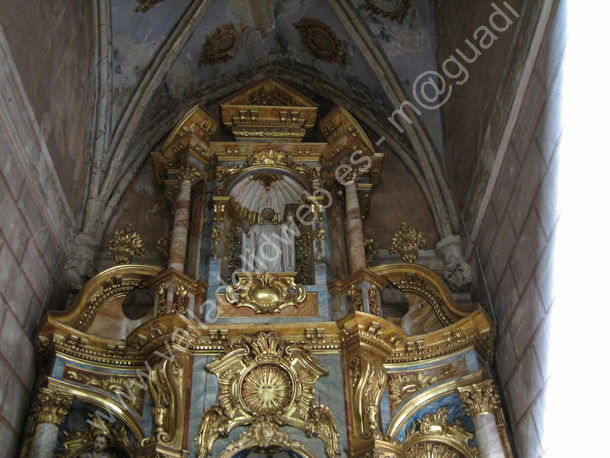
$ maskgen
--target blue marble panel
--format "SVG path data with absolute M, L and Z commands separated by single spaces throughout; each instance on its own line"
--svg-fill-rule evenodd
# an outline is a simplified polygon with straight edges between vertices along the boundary
M 217 387 L 217 383 L 216 376 L 206 371 L 205 366 L 211 362 L 213 358 L 212 356 L 195 356 L 193 359 L 193 364 L 191 394 L 188 429 L 188 440 L 187 449 L 191 452 L 191 456 L 196 456 L 194 441 L 198 431 L 203 413 L 209 406 L 216 403 Z
M 389 391 L 385 390 L 381 400 L 380 408 L 381 420 L 381 430 L 387 433 L 387 430 L 389 426 L 391 421 L 390 406 L 388 392 Z
M 315 355 L 319 363 L 329 371 L 328 375 L 319 379 L 316 384 L 316 402 L 326 405 L 330 408 L 338 430 L 340 441 L 340 456 L 345 458 L 347 446 L 347 427 L 345 405 L 345 397 L 343 379 L 343 367 L 342 356 L 338 354 L 331 354 L 327 355 Z M 325 456 L 324 452 L 323 454 L 318 456 Z

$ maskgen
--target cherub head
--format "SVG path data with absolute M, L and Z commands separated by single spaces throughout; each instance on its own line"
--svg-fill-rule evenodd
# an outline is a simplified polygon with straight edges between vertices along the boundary
M 101 452 L 107 449 L 108 446 L 110 441 L 108 435 L 102 432 L 99 432 L 95 434 L 94 439 L 93 448 L 95 452 Z

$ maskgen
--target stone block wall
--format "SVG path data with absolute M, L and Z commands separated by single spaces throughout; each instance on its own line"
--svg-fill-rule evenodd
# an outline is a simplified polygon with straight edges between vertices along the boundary
M 566 40 L 565 17 L 565 1 L 555 5 L 542 40 L 515 125 L 476 239 L 487 289 L 481 277 L 478 283 L 478 294 L 480 302 L 488 302 L 488 293 L 498 326 L 498 335 L 495 366 L 507 409 L 517 455 L 521 458 L 534 458 L 544 455 L 548 445 L 544 440 L 544 397 L 550 375 L 548 363 L 550 324 L 556 287 L 553 281 L 552 268 L 555 243 L 555 231 L 564 203 L 558 200 L 557 186 L 562 128 L 560 115 L 562 95 L 561 81 L 563 52 Z
M 68 243 L 76 225 L 74 212 L 82 198 L 82 175 L 85 153 L 87 123 L 83 122 L 89 110 L 88 81 L 92 48 L 85 45 L 92 40 L 82 36 L 87 26 L 87 21 L 80 23 L 89 8 L 70 10 L 70 4 L 64 3 L 43 5 L 38 2 L 8 2 L 2 5 L 0 17 L 0 440 L 3 445 L 1 456 L 16 457 L 36 377 L 35 354 L 32 337 L 42 314 L 52 308 L 65 308 L 66 304 L 63 269 Z M 71 42 L 54 39 L 68 29 L 78 32 L 66 35 Z M 77 158 L 70 163 L 68 157 Z

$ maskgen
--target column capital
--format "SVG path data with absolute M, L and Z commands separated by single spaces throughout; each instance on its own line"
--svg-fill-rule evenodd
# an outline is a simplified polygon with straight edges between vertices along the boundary
M 177 171 L 177 175 L 180 182 L 185 181 L 190 181 L 193 185 L 200 181 L 203 177 L 203 173 L 195 167 L 188 162 L 187 162 Z
M 485 413 L 495 414 L 495 410 L 500 406 L 500 398 L 497 388 L 492 380 L 488 379 L 465 387 L 458 387 L 458 391 L 464 407 L 470 416 L 473 418 L 477 415 Z
M 51 423 L 58 426 L 62 424 L 65 419 L 74 397 L 73 395 L 66 394 L 58 390 L 54 390 L 46 388 L 39 388 L 36 392 L 33 399 L 32 404 L 33 415 L 37 424 L 42 423 Z

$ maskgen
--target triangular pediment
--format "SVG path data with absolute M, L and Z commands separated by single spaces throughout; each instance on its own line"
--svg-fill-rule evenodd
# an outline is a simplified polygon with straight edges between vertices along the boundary
M 265 106 L 288 107 L 302 107 L 317 108 L 317 104 L 295 90 L 274 78 L 269 77 L 241 91 L 222 102 L 220 106 Z
M 318 106 L 306 97 L 274 78 L 267 78 L 245 89 L 221 103 L 222 122 L 230 128 L 238 141 L 257 141 L 273 139 L 277 141 L 302 141 L 307 129 L 313 127 L 317 118 Z

